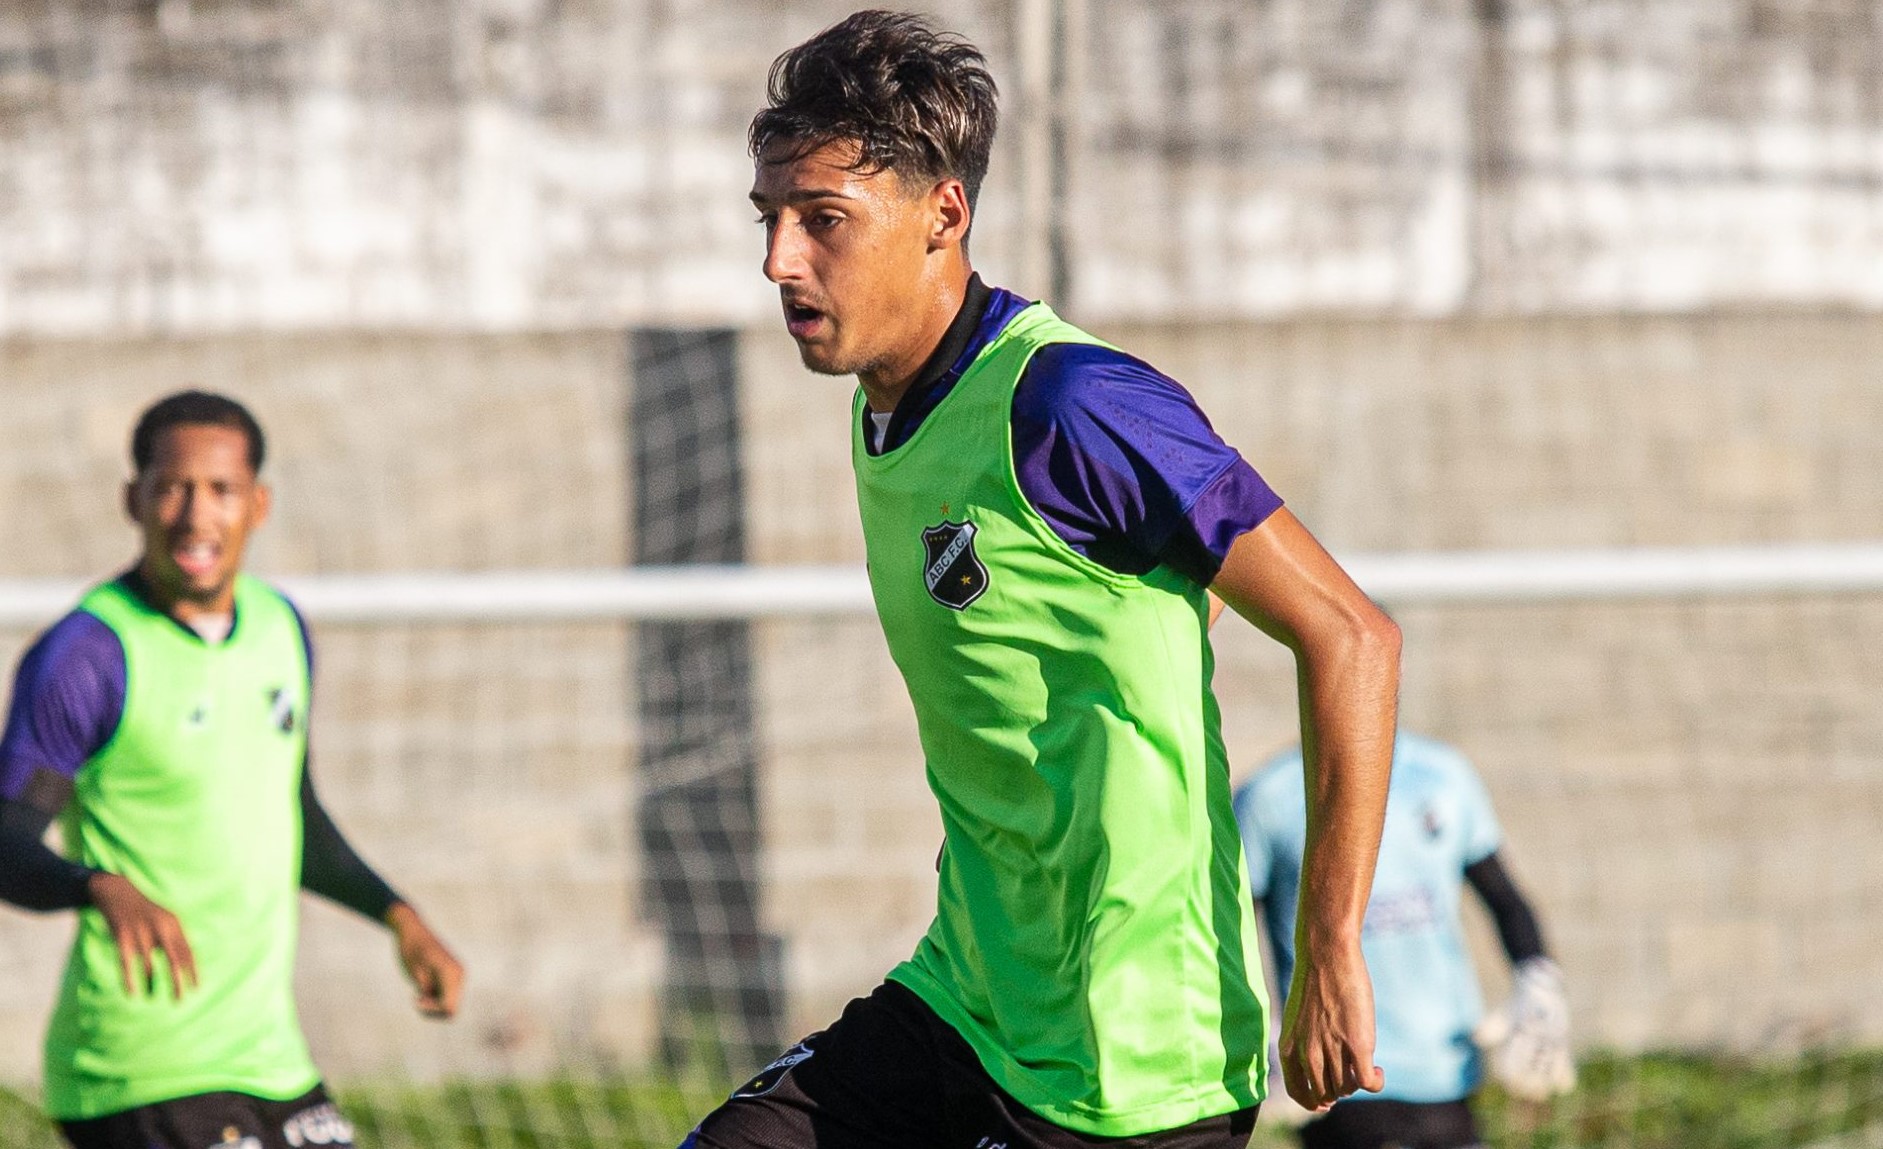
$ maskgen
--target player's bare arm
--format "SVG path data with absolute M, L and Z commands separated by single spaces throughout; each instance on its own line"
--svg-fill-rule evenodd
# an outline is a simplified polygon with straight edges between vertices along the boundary
M 1383 823 L 1394 737 L 1400 637 L 1396 625 L 1368 599 L 1301 524 L 1284 508 L 1235 542 L 1210 590 L 1231 608 L 1295 652 L 1308 808 L 1295 970 L 1281 1040 L 1283 1076 L 1290 1097 L 1316 1111 L 1359 1089 L 1378 1090 L 1385 1082 L 1373 1060 L 1374 1022 L 1370 984 L 1359 940 Z

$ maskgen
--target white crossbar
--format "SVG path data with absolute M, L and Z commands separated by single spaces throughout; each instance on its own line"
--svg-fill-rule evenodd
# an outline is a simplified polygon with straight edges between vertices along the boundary
M 328 624 L 727 619 L 863 615 L 872 609 L 864 570 L 850 566 L 698 566 L 589 571 L 285 576 L 278 581 L 312 618 Z M 1387 605 L 1778 595 L 1812 595 L 1883 592 L 1883 543 L 1776 547 L 1365 554 L 1348 555 L 1342 562 L 1367 592 Z M 0 628 L 42 626 L 70 608 L 84 585 L 72 580 L 0 580 Z

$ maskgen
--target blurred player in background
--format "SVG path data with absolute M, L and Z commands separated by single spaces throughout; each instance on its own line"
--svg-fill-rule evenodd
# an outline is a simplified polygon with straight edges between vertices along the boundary
M 1561 974 L 1546 952 L 1537 918 L 1500 859 L 1501 833 L 1484 786 L 1464 756 L 1444 744 L 1402 731 L 1398 736 L 1378 867 L 1363 933 L 1363 948 L 1374 983 L 1378 1030 L 1377 1058 L 1387 1077 L 1379 1097 L 1346 1099 L 1302 1127 L 1303 1149 L 1467 1149 L 1481 1142 L 1467 1099 L 1481 1081 L 1481 1043 L 1494 1075 L 1516 1096 L 1538 1101 L 1573 1087 L 1574 1073 L 1568 1041 L 1568 1015 Z M 1235 793 L 1235 812 L 1243 834 L 1252 882 L 1284 985 L 1295 961 L 1297 892 L 1301 885 L 1306 822 L 1301 751 L 1297 748 L 1270 761 Z M 1510 1002 L 1481 1021 L 1482 1006 L 1459 915 L 1462 884 L 1468 882 L 1489 910 L 1514 971 Z
M 767 277 L 779 288 L 786 327 L 813 372 L 859 377 L 850 435 L 873 592 L 891 652 L 907 683 L 945 829 L 937 917 L 911 960 L 710 1114 L 687 1143 L 714 1149 L 1246 1145 L 1265 1086 L 1267 1025 L 1254 918 L 1235 827 L 1211 674 L 1209 590 L 1297 652 L 1317 814 L 1303 914 L 1310 926 L 1282 1045 L 1288 1089 L 1309 1107 L 1380 1083 L 1359 933 L 1383 813 L 1395 710 L 1398 634 L 1171 379 L 972 273 L 966 244 L 996 125 L 996 89 L 976 48 L 909 15 L 862 11 L 779 58 L 750 136 Z
M 240 570 L 248 535 L 267 518 L 271 494 L 259 477 L 266 444 L 249 411 L 224 397 L 185 391 L 148 408 L 134 430 L 125 509 L 142 534 L 143 553 L 131 570 L 98 587 L 29 649 L 19 668 L 0 754 L 0 898 L 31 910 L 78 909 L 79 926 L 45 1045 L 45 1105 L 76 1149 L 262 1149 L 351 1144 L 351 1130 L 327 1098 L 302 1036 L 292 992 L 300 889 L 308 889 L 390 927 L 424 1014 L 449 1018 L 458 1006 L 462 968 L 423 921 L 350 847 L 316 798 L 306 759 L 313 659 L 306 627 L 286 598 Z M 68 858 L 52 853 L 42 837 L 60 818 Z

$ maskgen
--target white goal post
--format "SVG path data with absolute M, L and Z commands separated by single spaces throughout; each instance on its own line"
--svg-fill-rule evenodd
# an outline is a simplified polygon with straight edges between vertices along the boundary
M 294 576 L 279 581 L 312 618 L 325 623 L 476 623 L 844 616 L 868 613 L 871 603 L 864 570 L 853 565 L 629 567 L 617 570 Z M 1883 543 L 1713 548 L 1666 548 L 1353 554 L 1341 561 L 1368 594 L 1389 605 L 1883 592 Z M 0 628 L 44 625 L 72 606 L 84 585 L 73 580 L 0 580 Z

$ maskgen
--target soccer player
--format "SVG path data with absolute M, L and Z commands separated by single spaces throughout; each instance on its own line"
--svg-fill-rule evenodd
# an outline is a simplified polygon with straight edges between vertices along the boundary
M 313 663 L 307 630 L 292 604 L 241 569 L 245 544 L 267 516 L 271 494 L 259 477 L 266 443 L 248 410 L 226 397 L 185 391 L 150 406 L 135 426 L 125 508 L 142 535 L 142 555 L 129 571 L 97 587 L 31 647 L 20 664 L 0 753 L 0 899 L 30 910 L 78 909 L 78 928 L 45 1045 L 45 1106 L 75 1149 L 264 1149 L 351 1145 L 351 1130 L 326 1096 L 300 1030 L 292 990 L 300 889 L 308 889 L 390 927 L 422 1013 L 445 1019 L 457 1009 L 463 970 L 414 909 L 358 857 L 317 800 L 306 756 Z M 41 839 L 53 819 L 60 819 L 67 857 L 52 853 Z
M 1387 1077 L 1379 1097 L 1345 1099 L 1301 1127 L 1304 1149 L 1466 1149 L 1482 1143 L 1467 1099 L 1481 1081 L 1483 1060 L 1473 1035 L 1490 1048 L 1491 1071 L 1516 1095 L 1537 1101 L 1573 1086 L 1574 1074 L 1568 1042 L 1568 1015 L 1560 971 L 1546 953 L 1537 918 L 1499 858 L 1501 834 L 1485 789 L 1465 756 L 1448 746 L 1401 730 L 1395 751 L 1378 871 L 1363 930 L 1363 949 L 1375 985 L 1378 1034 L 1376 1057 Z M 1299 748 L 1275 757 L 1235 792 L 1235 807 L 1255 891 L 1284 985 L 1295 961 L 1296 907 L 1307 830 Z M 1514 970 L 1511 1001 L 1480 1025 L 1481 1004 L 1459 917 L 1461 886 L 1468 882 L 1490 911 Z
M 859 377 L 850 435 L 873 592 L 891 652 L 907 684 L 945 830 L 936 919 L 909 962 L 709 1114 L 687 1143 L 712 1149 L 794 1147 L 1243 1146 L 1265 1088 L 1267 1011 L 1211 676 L 1209 591 L 1296 651 L 1315 818 L 1304 904 L 1304 948 L 1282 1045 L 1286 1086 L 1308 1107 L 1382 1083 L 1373 1061 L 1370 992 L 1358 942 L 1384 803 L 1395 708 L 1399 632 L 1330 559 L 1173 380 L 972 272 L 966 243 L 996 124 L 995 87 L 976 48 L 914 16 L 866 10 L 779 57 L 750 135 L 766 277 L 779 288 L 787 330 L 811 371 Z

